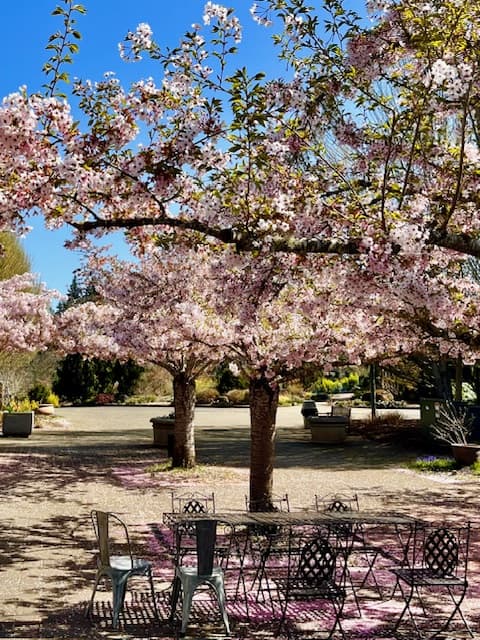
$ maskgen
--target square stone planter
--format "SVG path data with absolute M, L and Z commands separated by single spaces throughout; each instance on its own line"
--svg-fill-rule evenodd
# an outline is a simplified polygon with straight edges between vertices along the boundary
M 344 442 L 347 436 L 349 421 L 345 416 L 313 416 L 308 419 L 309 426 L 311 433 L 311 440 L 313 443 L 326 444 L 338 444 Z
M 2 418 L 2 432 L 3 436 L 12 437 L 28 437 L 32 432 L 34 424 L 34 411 L 29 412 L 4 412 Z
M 169 438 L 172 439 L 174 435 L 174 429 L 175 419 L 173 418 L 163 417 L 158 417 L 150 418 L 153 428 L 153 442 L 154 446 L 167 448 L 169 445 Z

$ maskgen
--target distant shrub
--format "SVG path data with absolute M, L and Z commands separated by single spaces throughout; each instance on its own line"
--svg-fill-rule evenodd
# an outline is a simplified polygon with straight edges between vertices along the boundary
M 157 400 L 156 396 L 152 395 L 136 395 L 128 397 L 125 401 L 125 404 L 130 406 L 140 404 L 148 404 L 153 403 Z
M 359 385 L 359 377 L 357 373 L 351 373 L 347 375 L 337 378 L 321 377 L 315 381 L 311 389 L 312 393 L 316 394 L 321 393 L 325 393 L 330 395 L 350 391 Z
M 60 405 L 59 396 L 52 392 L 50 392 L 47 396 L 45 404 L 51 404 L 55 407 L 59 407 Z
M 196 380 L 196 397 L 197 403 L 204 404 L 210 404 L 214 402 L 218 397 L 220 395 L 216 387 L 216 383 L 214 379 L 207 376 L 203 376 Z
M 249 389 L 232 389 L 226 394 L 230 403 L 233 404 L 248 404 L 249 400 Z
M 410 468 L 421 471 L 434 472 L 442 472 L 454 470 L 458 468 L 458 464 L 453 458 L 449 457 L 423 456 L 418 458 L 412 463 L 408 465 Z
M 219 396 L 218 391 L 214 388 L 205 388 L 196 392 L 196 402 L 200 404 L 210 404 L 216 401 Z
M 393 394 L 387 390 L 381 389 L 376 389 L 376 398 L 377 402 L 388 403 L 393 402 L 394 398 Z M 362 395 L 362 399 L 366 401 L 370 401 L 371 397 L 370 391 Z
M 114 402 L 115 398 L 114 394 L 106 393 L 98 393 L 94 399 L 94 403 L 98 405 L 112 404 Z
M 51 394 L 51 389 L 47 386 L 40 383 L 33 386 L 28 392 L 28 396 L 29 400 L 34 401 L 38 403 L 47 403 L 52 402 L 48 399 Z

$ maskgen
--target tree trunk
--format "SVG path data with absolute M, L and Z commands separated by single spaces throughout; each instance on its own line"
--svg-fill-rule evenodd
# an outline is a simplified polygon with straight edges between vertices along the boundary
M 175 417 L 173 454 L 172 459 L 172 467 L 193 468 L 196 462 L 195 456 L 194 421 L 195 400 L 196 398 L 195 387 L 195 378 L 183 372 L 173 376 L 173 386 Z
M 376 409 L 377 409 L 376 383 L 376 363 L 371 363 L 370 366 L 370 385 L 371 407 L 371 418 L 372 420 L 376 417 L 377 413 Z
M 441 359 L 438 363 L 434 362 L 432 364 L 432 372 L 434 376 L 437 396 L 448 401 L 453 401 L 452 390 L 450 382 L 450 378 L 447 361 L 445 359 Z
M 462 394 L 463 388 L 462 390 L 463 380 L 463 364 L 461 356 L 458 356 L 456 361 L 455 370 L 455 401 L 460 402 L 462 401 Z
M 250 474 L 250 504 L 252 509 L 258 511 L 268 511 L 273 509 L 272 501 L 273 475 L 275 452 L 276 420 L 276 413 L 278 405 L 279 392 L 278 387 L 270 384 L 264 376 L 250 381 L 250 409 L 251 431 Z

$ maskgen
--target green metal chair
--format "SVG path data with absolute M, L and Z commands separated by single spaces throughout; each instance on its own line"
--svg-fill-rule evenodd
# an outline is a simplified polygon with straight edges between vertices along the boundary
M 91 515 L 92 522 L 99 549 L 99 553 L 97 557 L 97 571 L 92 595 L 87 610 L 87 615 L 91 615 L 95 596 L 101 578 L 109 578 L 112 586 L 113 604 L 113 628 L 118 628 L 119 615 L 123 608 L 128 580 L 133 576 L 144 576 L 149 580 L 150 590 L 156 618 L 159 618 L 155 595 L 152 572 L 152 566 L 149 561 L 135 557 L 132 553 L 128 531 L 126 524 L 115 513 L 92 510 Z M 111 533 L 113 528 L 119 532 L 120 539 L 116 540 L 117 545 L 121 542 L 126 545 L 127 553 L 123 555 L 111 555 L 112 538 Z
M 225 597 L 224 574 L 223 569 L 219 566 L 214 566 L 217 522 L 215 519 L 195 520 L 197 564 L 193 566 L 176 565 L 171 604 L 171 612 L 170 621 L 173 622 L 173 620 L 181 590 L 183 595 L 181 634 L 185 634 L 188 625 L 194 592 L 202 585 L 209 585 L 216 594 L 227 636 L 230 632 L 229 623 L 225 607 Z

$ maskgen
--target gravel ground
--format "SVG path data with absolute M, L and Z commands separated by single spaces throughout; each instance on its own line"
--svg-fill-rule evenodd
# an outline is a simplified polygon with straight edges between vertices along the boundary
M 84 620 L 82 608 L 90 594 L 94 572 L 92 534 L 88 516 L 92 507 L 122 513 L 142 551 L 146 551 L 148 525 L 161 522 L 163 511 L 170 511 L 170 490 L 181 488 L 215 492 L 217 509 L 243 509 L 248 488 L 249 435 L 247 409 L 198 409 L 196 416 L 197 457 L 201 465 L 199 471 L 180 474 L 144 472 L 147 467 L 165 459 L 165 451 L 152 446 L 151 417 L 168 413 L 170 408 L 150 407 L 61 408 L 53 424 L 36 428 L 29 439 L 0 438 L 0 462 L 2 474 L 0 547 L 2 554 L 0 593 L 0 637 L 33 638 L 104 638 L 168 637 L 169 633 L 151 630 L 112 632 L 98 624 L 92 625 Z M 479 479 L 468 474 L 422 475 L 406 469 L 406 463 L 417 455 L 400 437 L 398 442 L 368 441 L 352 435 L 342 446 L 327 447 L 311 444 L 297 407 L 279 408 L 278 420 L 279 428 L 274 486 L 275 493 L 288 493 L 292 509 L 312 506 L 315 495 L 341 491 L 355 491 L 363 508 L 396 510 L 431 519 L 469 518 L 475 521 L 472 570 L 478 575 Z M 474 627 L 479 627 L 479 613 L 472 591 L 466 604 Z

